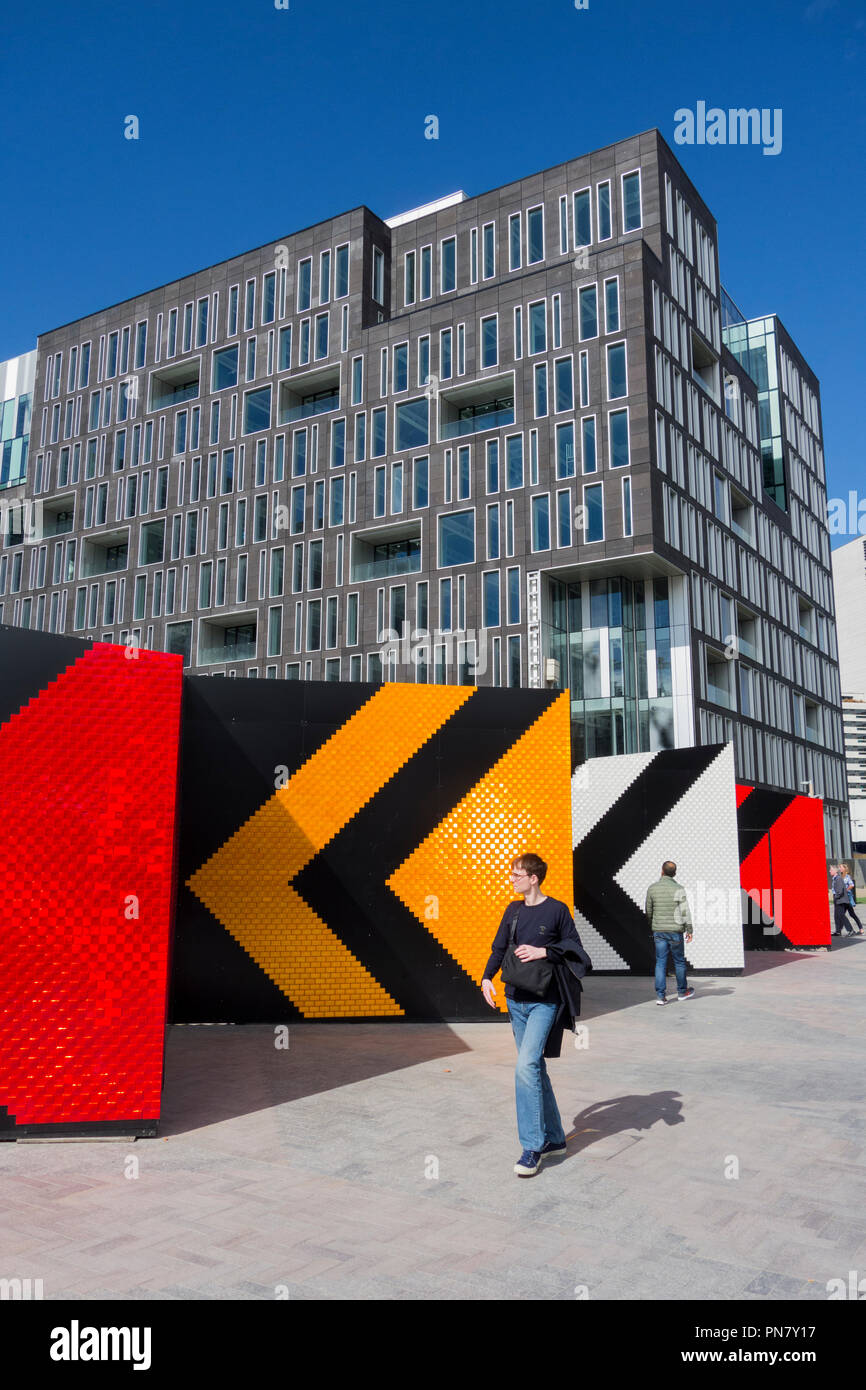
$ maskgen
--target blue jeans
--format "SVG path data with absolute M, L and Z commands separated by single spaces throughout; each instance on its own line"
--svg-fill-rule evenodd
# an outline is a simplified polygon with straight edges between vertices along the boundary
M 539 1152 L 549 1140 L 562 1145 L 566 1141 L 561 1119 L 543 1056 L 544 1047 L 556 1015 L 558 1004 L 541 1001 L 523 1002 L 506 999 L 518 1052 L 515 1080 L 516 1107 L 519 1139 L 524 1150 Z
M 655 987 L 658 998 L 664 997 L 666 989 L 666 975 L 667 959 L 669 950 L 673 960 L 676 976 L 678 994 L 683 995 L 687 989 L 687 982 L 683 932 L 654 932 L 656 955 L 655 978 Z

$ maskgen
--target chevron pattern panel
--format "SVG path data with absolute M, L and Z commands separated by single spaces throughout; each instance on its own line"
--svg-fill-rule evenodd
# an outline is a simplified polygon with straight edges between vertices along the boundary
M 572 902 L 569 707 L 567 693 L 427 685 L 224 681 L 192 677 L 186 680 L 178 917 L 172 1011 L 174 1021 L 276 1021 L 298 1019 L 489 1019 L 479 984 L 502 913 L 513 896 L 508 875 L 513 855 L 534 849 L 550 864 L 546 891 Z
M 737 809 L 742 885 L 745 900 L 744 935 L 747 948 L 777 948 L 829 946 L 831 940 L 823 806 L 822 799 L 737 785 Z
M 39 1135 L 155 1135 L 160 1111 L 173 881 L 173 862 L 182 677 L 182 658 L 0 627 L 0 791 L 3 874 L 0 878 L 0 1139 Z
M 644 911 L 647 888 L 660 877 L 662 863 L 669 858 L 677 863 L 677 880 L 686 889 L 695 930 L 685 955 L 692 970 L 735 970 L 744 967 L 743 938 L 733 745 L 727 744 L 594 759 L 578 766 L 572 775 L 572 809 L 576 926 L 597 971 L 653 974 L 655 959 L 654 944 Z

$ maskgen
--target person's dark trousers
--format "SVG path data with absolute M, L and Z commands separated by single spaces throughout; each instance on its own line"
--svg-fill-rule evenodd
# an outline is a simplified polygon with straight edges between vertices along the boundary
M 843 929 L 846 924 L 845 919 L 849 904 L 844 901 L 834 902 L 834 919 L 836 932 L 840 937 L 843 933 Z
M 665 997 L 667 958 L 670 951 L 675 970 L 678 994 L 683 995 L 687 989 L 686 965 L 682 932 L 654 932 L 656 955 L 655 978 L 655 987 L 658 998 Z
M 848 900 L 844 903 L 845 913 L 846 913 L 853 917 L 858 927 L 858 929 L 862 931 L 862 924 L 850 900 Z

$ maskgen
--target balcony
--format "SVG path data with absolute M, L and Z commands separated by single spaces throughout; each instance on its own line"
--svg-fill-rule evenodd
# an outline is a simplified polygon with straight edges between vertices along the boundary
M 299 376 L 282 380 L 279 385 L 278 425 L 288 424 L 337 410 L 340 406 L 340 369 L 338 365 L 316 371 L 306 372 Z
M 351 562 L 350 566 L 351 582 L 358 582 L 420 572 L 421 566 L 421 529 L 418 521 L 376 528 L 363 534 L 355 533 L 351 541 Z
M 150 378 L 150 395 L 149 412 L 170 408 L 190 399 L 198 398 L 200 389 L 200 359 L 196 359 L 171 366 L 162 367 L 152 372 Z
M 510 373 L 494 378 L 489 378 L 464 386 L 441 389 L 439 397 L 440 418 L 439 423 L 439 439 L 446 440 L 485 431 L 489 431 L 513 425 L 515 421 L 514 392 L 514 376 Z

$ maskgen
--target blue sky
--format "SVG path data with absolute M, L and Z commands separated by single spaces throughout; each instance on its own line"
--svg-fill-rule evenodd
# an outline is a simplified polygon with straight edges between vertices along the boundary
M 471 195 L 657 125 L 719 222 L 722 281 L 747 316 L 778 312 L 821 380 L 829 495 L 866 494 L 862 432 L 864 291 L 866 7 L 856 0 L 728 0 L 724 6 L 695 6 L 692 0 L 592 0 L 580 11 L 571 0 L 441 0 L 433 6 L 400 1 L 294 0 L 282 11 L 269 0 L 147 0 L 136 5 L 46 3 L 5 9 L 0 62 L 3 125 L 0 164 L 4 194 L 0 226 L 0 360 L 30 349 L 39 333 L 364 202 L 384 217 L 461 188 Z M 709 107 L 782 108 L 782 149 L 765 156 L 759 146 L 676 146 L 674 112 L 702 101 Z M 141 122 L 138 141 L 123 139 L 124 118 L 133 113 Z M 439 140 L 424 139 L 425 116 L 439 117 Z

